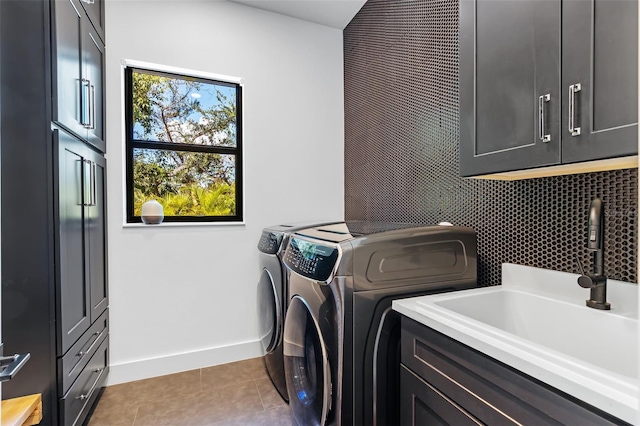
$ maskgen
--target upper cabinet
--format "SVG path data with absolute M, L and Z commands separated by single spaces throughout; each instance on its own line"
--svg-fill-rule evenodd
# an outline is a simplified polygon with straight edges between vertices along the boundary
M 562 85 L 566 99 L 563 115 L 563 132 L 562 161 L 567 163 L 618 156 L 633 155 L 637 153 L 638 135 L 638 2 L 626 0 L 563 0 L 563 66 Z
M 54 9 L 53 48 L 53 120 L 103 152 L 105 151 L 103 94 L 104 82 L 104 47 L 98 33 L 89 20 L 83 8 L 74 0 L 57 0 L 52 3 Z
M 104 0 L 81 0 L 81 4 L 84 9 L 101 40 L 104 42 L 105 38 L 104 25 Z
M 462 176 L 476 176 L 626 156 L 637 154 L 638 32 L 638 3 L 626 0 L 460 0 L 460 167 Z

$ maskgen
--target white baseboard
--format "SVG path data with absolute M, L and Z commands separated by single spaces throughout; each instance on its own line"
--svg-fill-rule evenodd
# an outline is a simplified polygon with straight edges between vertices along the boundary
M 192 352 L 174 354 L 160 357 L 129 362 L 114 365 L 110 365 L 110 370 L 107 379 L 107 386 L 192 370 L 262 356 L 262 347 L 260 341 L 256 340 L 220 347 L 211 348 Z

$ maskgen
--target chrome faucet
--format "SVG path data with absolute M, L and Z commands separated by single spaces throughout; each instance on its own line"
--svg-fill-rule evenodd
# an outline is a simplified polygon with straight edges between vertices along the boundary
M 587 250 L 593 253 L 593 274 L 585 273 L 584 269 L 578 258 L 578 261 L 582 274 L 578 279 L 578 283 L 581 287 L 590 289 L 590 299 L 586 300 L 586 305 L 589 307 L 602 310 L 610 310 L 610 304 L 606 302 L 606 284 L 607 278 L 604 274 L 604 217 L 602 205 L 602 201 L 596 197 L 591 203 L 589 211 L 589 215 L 587 237 Z

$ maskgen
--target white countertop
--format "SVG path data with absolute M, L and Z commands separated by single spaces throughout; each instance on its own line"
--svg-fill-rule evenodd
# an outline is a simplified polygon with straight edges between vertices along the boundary
M 398 300 L 392 302 L 394 310 L 483 353 L 627 422 L 633 423 L 637 420 L 638 400 L 638 348 L 637 335 L 638 313 L 638 284 L 607 280 L 607 299 L 611 304 L 611 311 L 599 311 L 585 306 L 585 301 L 589 296 L 589 290 L 581 288 L 576 282 L 579 275 L 504 263 L 502 273 L 502 285 Z M 477 301 L 487 301 L 494 304 L 485 306 Z M 506 306 L 497 308 L 498 303 Z

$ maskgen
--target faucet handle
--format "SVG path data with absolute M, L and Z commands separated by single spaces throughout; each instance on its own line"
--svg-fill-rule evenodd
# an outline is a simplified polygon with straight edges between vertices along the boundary
M 583 266 L 582 262 L 581 262 L 579 257 L 577 253 L 575 256 L 577 262 L 580 269 L 581 275 L 586 275 Z
M 592 289 L 602 285 L 606 284 L 606 277 L 597 275 L 588 274 L 584 274 L 579 277 L 577 281 L 580 286 L 584 288 Z
M 606 277 L 602 275 L 597 275 L 586 273 L 585 272 L 583 265 L 578 255 L 576 254 L 576 260 L 580 269 L 581 275 L 577 281 L 580 286 L 584 288 L 594 288 L 598 286 L 602 285 L 606 283 Z

